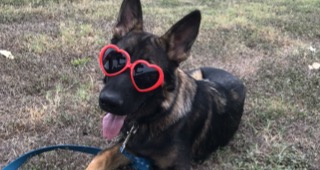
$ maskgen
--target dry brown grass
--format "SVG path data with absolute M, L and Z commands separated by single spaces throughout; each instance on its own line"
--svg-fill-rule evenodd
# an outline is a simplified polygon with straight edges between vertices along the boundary
M 146 30 L 162 35 L 175 21 L 195 8 L 202 9 L 203 19 L 199 36 L 193 48 L 192 57 L 182 65 L 186 69 L 202 66 L 213 66 L 225 69 L 230 71 L 243 79 L 248 89 L 246 109 L 240 129 L 231 144 L 213 154 L 212 158 L 201 165 L 195 166 L 195 169 L 318 169 L 320 150 L 320 104 L 319 89 L 320 71 L 308 71 L 308 65 L 316 61 L 320 62 L 320 35 L 319 22 L 320 4 L 317 0 L 303 0 L 291 1 L 279 0 L 267 2 L 262 0 L 220 1 L 201 0 L 196 2 L 188 0 L 160 1 L 142 0 Z M 107 43 L 110 37 L 110 31 L 116 17 L 121 2 L 113 0 L 99 1 L 80 0 L 70 1 L 52 0 L 48 1 L 36 0 L 5 0 L 0 2 L 0 49 L 10 50 L 16 57 L 13 61 L 0 56 L 0 168 L 20 155 L 30 150 L 49 145 L 64 144 L 88 145 L 101 147 L 106 146 L 100 135 L 100 125 L 102 114 L 97 103 L 97 98 L 100 88 L 102 75 L 98 69 L 97 56 L 101 47 Z M 55 151 L 38 156 L 30 160 L 22 169 L 82 169 L 91 160 L 90 156 L 67 151 Z M 309 50 L 310 45 L 315 48 L 315 53 Z

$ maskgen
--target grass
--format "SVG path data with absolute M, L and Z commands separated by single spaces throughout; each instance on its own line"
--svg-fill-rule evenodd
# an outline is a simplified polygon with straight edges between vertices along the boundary
M 202 23 L 199 36 L 193 48 L 192 57 L 181 66 L 187 69 L 202 66 L 212 66 L 225 69 L 239 76 L 246 84 L 248 91 L 244 116 L 238 132 L 230 144 L 214 153 L 210 159 L 201 165 L 194 165 L 194 169 L 319 169 L 320 117 L 319 70 L 309 70 L 307 66 L 315 62 L 320 62 L 320 20 L 318 16 L 320 12 L 320 2 L 316 0 L 305 0 L 287 1 L 283 0 L 267 1 L 258 0 L 222 1 L 211 1 L 207 0 L 195 1 L 188 0 L 160 1 L 142 0 L 146 30 L 159 35 L 163 34 L 175 22 L 190 11 L 199 8 L 202 12 Z M 65 1 L 57 0 L 44 1 L 40 0 L 3 0 L 0 4 L 0 49 L 10 50 L 16 58 L 12 61 L 0 56 L 0 153 L 0 164 L 1 168 L 18 156 L 32 149 L 54 144 L 76 144 L 102 147 L 106 145 L 101 137 L 100 122 L 102 115 L 97 103 L 97 97 L 101 88 L 101 74 L 97 61 L 97 56 L 101 47 L 108 43 L 111 36 L 111 29 L 117 15 L 121 2 L 109 0 L 104 1 L 74 0 Z M 67 151 L 55 151 L 40 155 L 30 160 L 22 169 L 83 169 L 90 160 L 90 156 Z M 311 46 L 316 51 L 310 51 Z

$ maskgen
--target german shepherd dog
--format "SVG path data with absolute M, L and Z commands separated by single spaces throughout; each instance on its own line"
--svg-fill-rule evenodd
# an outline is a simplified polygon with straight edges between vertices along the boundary
M 139 0 L 123 0 L 118 18 L 113 31 L 112 43 L 102 49 L 100 55 L 100 66 L 105 75 L 104 85 L 99 97 L 99 104 L 102 110 L 107 112 L 103 120 L 103 136 L 108 140 L 118 139 L 115 145 L 99 153 L 91 162 L 87 168 L 89 170 L 106 170 L 128 165 L 132 161 L 120 152 L 120 145 L 124 146 L 125 151 L 135 156 L 144 158 L 149 160 L 152 169 L 177 169 L 186 170 L 191 169 L 191 162 L 202 162 L 216 149 L 227 144 L 235 133 L 239 125 L 243 111 L 246 90 L 242 82 L 231 74 L 221 69 L 205 67 L 186 72 L 179 68 L 179 64 L 188 58 L 192 46 L 198 34 L 201 18 L 201 12 L 196 10 L 188 14 L 175 24 L 163 36 L 156 36 L 143 30 L 142 8 Z

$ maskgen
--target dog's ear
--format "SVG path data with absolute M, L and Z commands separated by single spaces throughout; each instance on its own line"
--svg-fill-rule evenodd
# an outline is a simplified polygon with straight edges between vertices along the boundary
M 175 61 L 178 63 L 187 59 L 189 55 L 190 51 L 191 48 L 198 34 L 200 25 L 201 18 L 201 14 L 199 10 L 196 10 L 187 15 L 175 24 L 161 37 L 166 42 L 167 46 L 167 53 L 169 57 L 170 60 Z
M 131 31 L 142 31 L 143 29 L 142 6 L 141 8 L 141 5 L 140 0 L 124 0 L 122 3 L 117 21 L 117 22 L 113 30 L 113 38 L 118 39 L 122 37 L 126 34 Z

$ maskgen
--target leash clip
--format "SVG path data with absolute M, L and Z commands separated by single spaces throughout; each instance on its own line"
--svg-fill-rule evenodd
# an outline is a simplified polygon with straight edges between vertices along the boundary
M 123 153 L 123 152 L 126 147 L 126 145 L 129 140 L 131 136 L 131 135 L 136 133 L 138 129 L 139 128 L 134 126 L 136 125 L 133 125 L 130 130 L 130 131 L 127 132 L 127 136 L 122 144 L 121 148 L 120 149 L 121 153 Z

